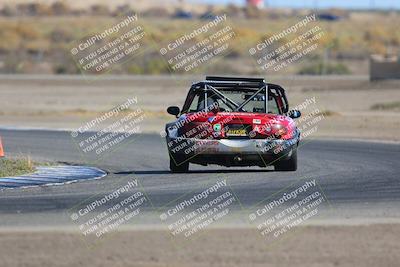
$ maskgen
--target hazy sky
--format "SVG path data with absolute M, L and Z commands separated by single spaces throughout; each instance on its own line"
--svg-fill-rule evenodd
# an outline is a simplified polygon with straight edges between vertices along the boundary
M 299 7 L 316 8 L 314 7 L 323 8 L 330 7 L 353 8 L 368 8 L 391 9 L 400 9 L 400 0 L 268 0 L 264 2 L 269 6 L 286 7 Z M 225 4 L 232 3 L 239 4 L 243 4 L 246 0 L 191 0 L 196 2 Z

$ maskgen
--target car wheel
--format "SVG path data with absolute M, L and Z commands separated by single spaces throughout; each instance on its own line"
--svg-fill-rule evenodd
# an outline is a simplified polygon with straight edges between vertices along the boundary
M 187 161 L 181 160 L 177 158 L 173 159 L 170 155 L 170 171 L 174 173 L 184 173 L 189 171 L 189 161 Z
M 274 166 L 276 171 L 296 171 L 297 169 L 297 148 L 292 150 L 292 154 L 289 159 L 281 160 L 277 162 Z

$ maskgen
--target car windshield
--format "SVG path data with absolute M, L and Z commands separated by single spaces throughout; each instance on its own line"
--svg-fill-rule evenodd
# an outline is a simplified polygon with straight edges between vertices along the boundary
M 209 92 L 207 96 L 207 107 L 213 107 L 219 111 L 224 112 L 231 112 L 236 110 L 242 112 L 267 113 L 281 114 L 277 100 L 278 97 L 274 94 L 270 92 L 268 102 L 268 112 L 265 112 L 265 93 L 259 93 L 253 97 L 254 91 L 226 90 L 218 90 L 224 95 L 222 96 L 213 92 Z M 204 92 L 198 92 L 190 99 L 189 97 L 190 104 L 187 112 L 197 112 L 205 109 L 205 96 Z M 240 106 L 247 101 L 248 101 L 243 107 L 238 110 L 236 109 Z

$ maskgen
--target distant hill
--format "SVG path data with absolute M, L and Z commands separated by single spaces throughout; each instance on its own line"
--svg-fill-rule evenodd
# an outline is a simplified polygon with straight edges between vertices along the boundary
M 162 7 L 167 8 L 171 5 L 171 8 L 176 7 L 182 1 L 176 0 L 111 0 L 113 1 L 105 0 L 86 0 L 84 1 L 61 1 L 71 7 L 76 8 L 86 8 L 91 6 L 95 4 L 99 4 L 108 6 L 112 8 L 118 6 L 128 4 L 134 7 L 138 10 L 145 10 L 149 8 L 158 7 Z M 3 7 L 5 5 L 15 5 L 23 3 L 36 3 L 51 4 L 55 2 L 61 2 L 56 0 L 0 0 L 0 7 Z

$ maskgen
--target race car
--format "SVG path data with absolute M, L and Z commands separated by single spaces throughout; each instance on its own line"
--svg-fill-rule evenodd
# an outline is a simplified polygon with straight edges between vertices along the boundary
M 289 110 L 288 102 L 283 88 L 279 85 L 268 83 L 262 78 L 247 78 L 206 76 L 206 80 L 194 83 L 189 91 L 182 109 L 176 106 L 168 107 L 167 112 L 178 119 L 166 125 L 165 131 L 171 172 L 188 172 L 190 163 L 204 165 L 215 164 L 228 167 L 235 166 L 258 166 L 262 167 L 273 166 L 276 171 L 297 171 L 297 150 L 300 139 L 300 132 L 293 119 L 301 117 L 300 110 Z

